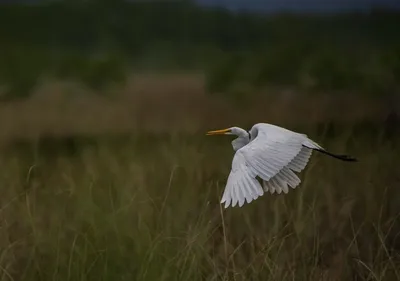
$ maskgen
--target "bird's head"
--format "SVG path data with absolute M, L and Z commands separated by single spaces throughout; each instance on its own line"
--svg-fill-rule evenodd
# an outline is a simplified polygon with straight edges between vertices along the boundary
M 235 135 L 241 137 L 248 136 L 248 132 L 245 130 L 241 128 L 237 127 L 231 127 L 229 128 L 217 130 L 207 132 L 206 135 Z
M 236 151 L 247 144 L 248 144 L 249 140 L 249 133 L 245 130 L 241 128 L 237 127 L 233 127 L 229 128 L 207 132 L 206 135 L 234 135 L 239 136 L 231 142 L 234 150 Z

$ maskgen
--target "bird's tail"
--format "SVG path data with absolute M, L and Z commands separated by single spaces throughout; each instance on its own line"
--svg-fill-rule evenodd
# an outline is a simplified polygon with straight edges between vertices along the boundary
M 355 158 L 351 156 L 347 155 L 342 155 L 334 154 L 323 149 L 315 149 L 315 150 L 332 157 L 339 159 L 343 161 L 353 162 L 357 162 L 358 160 Z
M 308 138 L 307 138 L 303 145 L 304 146 L 327 155 L 343 161 L 353 162 L 357 162 L 358 160 L 355 158 L 351 156 L 347 155 L 340 155 L 329 152 L 317 143 Z

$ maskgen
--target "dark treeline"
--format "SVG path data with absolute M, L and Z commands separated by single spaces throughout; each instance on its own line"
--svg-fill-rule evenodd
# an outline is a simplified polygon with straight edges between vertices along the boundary
M 151 2 L 129 3 L 119 0 L 107 2 L 101 1 L 92 3 L 66 2 L 56 2 L 51 4 L 34 6 L 14 5 L 2 6 L 0 10 L 0 35 L 3 42 L 34 44 L 48 47 L 71 48 L 95 48 L 110 41 L 119 47 L 133 54 L 157 41 L 170 41 L 176 44 L 211 45 L 227 51 L 240 50 L 279 43 L 283 40 L 316 40 L 311 44 L 323 40 L 347 39 L 347 43 L 358 43 L 365 39 L 366 43 L 383 44 L 400 43 L 398 32 L 400 25 L 399 13 L 387 11 L 377 11 L 367 15 L 361 14 L 329 15 L 268 15 L 244 13 L 233 13 L 223 9 L 201 8 L 187 1 L 173 2 Z
M 369 14 L 313 15 L 292 15 L 288 14 L 270 15 L 243 13 L 233 13 L 223 9 L 200 8 L 190 1 L 164 2 L 128 2 L 116 0 L 112 1 L 60 1 L 39 5 L 2 5 L 0 11 L 0 26 L 1 54 L 0 81 L 9 86 L 13 94 L 27 93 L 42 74 L 64 78 L 80 79 L 94 87 L 101 88 L 108 79 L 122 81 L 128 69 L 149 69 L 171 68 L 204 70 L 208 76 L 208 85 L 211 90 L 226 90 L 235 81 L 244 81 L 253 86 L 278 85 L 293 85 L 297 87 L 335 89 L 355 89 L 381 93 L 395 90 L 400 76 L 400 39 L 398 32 L 400 25 L 400 13 L 378 10 Z

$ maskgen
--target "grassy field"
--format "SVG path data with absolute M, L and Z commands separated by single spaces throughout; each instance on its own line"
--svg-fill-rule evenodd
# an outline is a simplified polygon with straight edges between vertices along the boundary
M 358 14 L 319 16 L 232 14 L 225 10 L 204 10 L 189 1 L 178 1 L 174 4 L 163 1 L 53 1 L 39 6 L 9 5 L 0 8 L 0 250 L 0 281 L 39 280 L 47 281 L 156 280 L 279 280 L 321 281 L 346 280 L 400 280 L 400 179 L 397 161 L 400 154 L 400 62 L 399 17 L 397 12 L 375 10 L 370 15 Z M 307 134 L 332 152 L 351 154 L 360 160 L 356 163 L 346 163 L 315 153 L 309 165 L 301 175 L 302 185 L 286 195 L 268 194 L 241 208 L 223 209 L 219 203 L 230 169 L 233 153 L 230 137 L 206 137 L 205 131 L 234 126 L 249 128 L 258 121 L 272 123 Z
M 337 94 L 333 92 L 308 92 L 295 89 L 270 89 L 246 92 L 236 95 L 223 93 L 219 95 L 210 93 L 206 88 L 206 78 L 202 74 L 177 72 L 165 74 L 135 74 L 130 76 L 125 87 L 117 87 L 100 96 L 79 84 L 63 81 L 50 81 L 40 84 L 30 98 L 0 103 L 0 143 L 7 143 L 16 139 L 27 139 L 34 140 L 43 136 L 65 137 L 78 136 L 88 137 L 111 134 L 137 134 L 138 129 L 141 133 L 203 133 L 211 128 L 236 125 L 249 128 L 257 122 L 270 122 L 300 130 L 311 130 L 316 126 L 320 132 L 327 125 L 335 125 L 335 130 L 347 131 L 364 124 L 374 131 L 385 125 L 385 120 L 390 112 L 400 112 L 398 96 L 393 95 L 393 100 L 386 97 L 358 95 L 351 93 Z
M 240 105 L 206 95 L 203 81 L 196 76 L 178 76 L 169 77 L 143 76 L 109 100 L 103 100 L 84 91 L 85 95 L 63 97 L 64 88 L 59 85 L 45 85 L 30 99 L 1 105 L 3 136 L 0 182 L 0 280 L 258 280 L 400 280 L 400 226 L 398 218 L 400 194 L 397 161 L 400 149 L 395 127 L 383 126 L 387 111 L 374 100 L 346 98 L 330 98 L 290 95 L 262 95 L 262 103 L 249 98 Z M 346 163 L 315 153 L 309 166 L 301 175 L 302 185 L 286 195 L 266 195 L 240 208 L 223 209 L 219 203 L 230 167 L 233 153 L 229 137 L 206 137 L 205 130 L 236 125 L 247 127 L 264 120 L 306 133 L 332 151 L 351 154 L 360 160 L 356 163 Z

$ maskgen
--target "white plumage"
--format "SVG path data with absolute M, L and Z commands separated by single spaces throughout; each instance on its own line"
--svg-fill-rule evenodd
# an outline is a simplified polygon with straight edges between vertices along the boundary
M 264 123 L 260 123 L 253 126 L 249 132 L 237 127 L 233 127 L 226 129 L 208 132 L 207 135 L 216 135 L 220 134 L 231 135 L 236 135 L 239 137 L 232 141 L 233 148 L 236 152 L 233 158 L 231 171 L 228 177 L 227 182 L 222 198 L 221 203 L 225 203 L 225 208 L 238 205 L 240 208 L 245 202 L 249 203 L 261 196 L 266 192 L 275 193 L 288 193 L 290 188 L 294 189 L 302 182 L 294 172 L 301 172 L 307 165 L 313 150 L 316 150 L 345 161 L 356 161 L 355 159 L 344 155 L 336 155 L 328 152 L 318 144 L 307 137 L 307 135 L 294 132 L 274 125 Z M 260 183 L 257 178 L 262 179 Z

